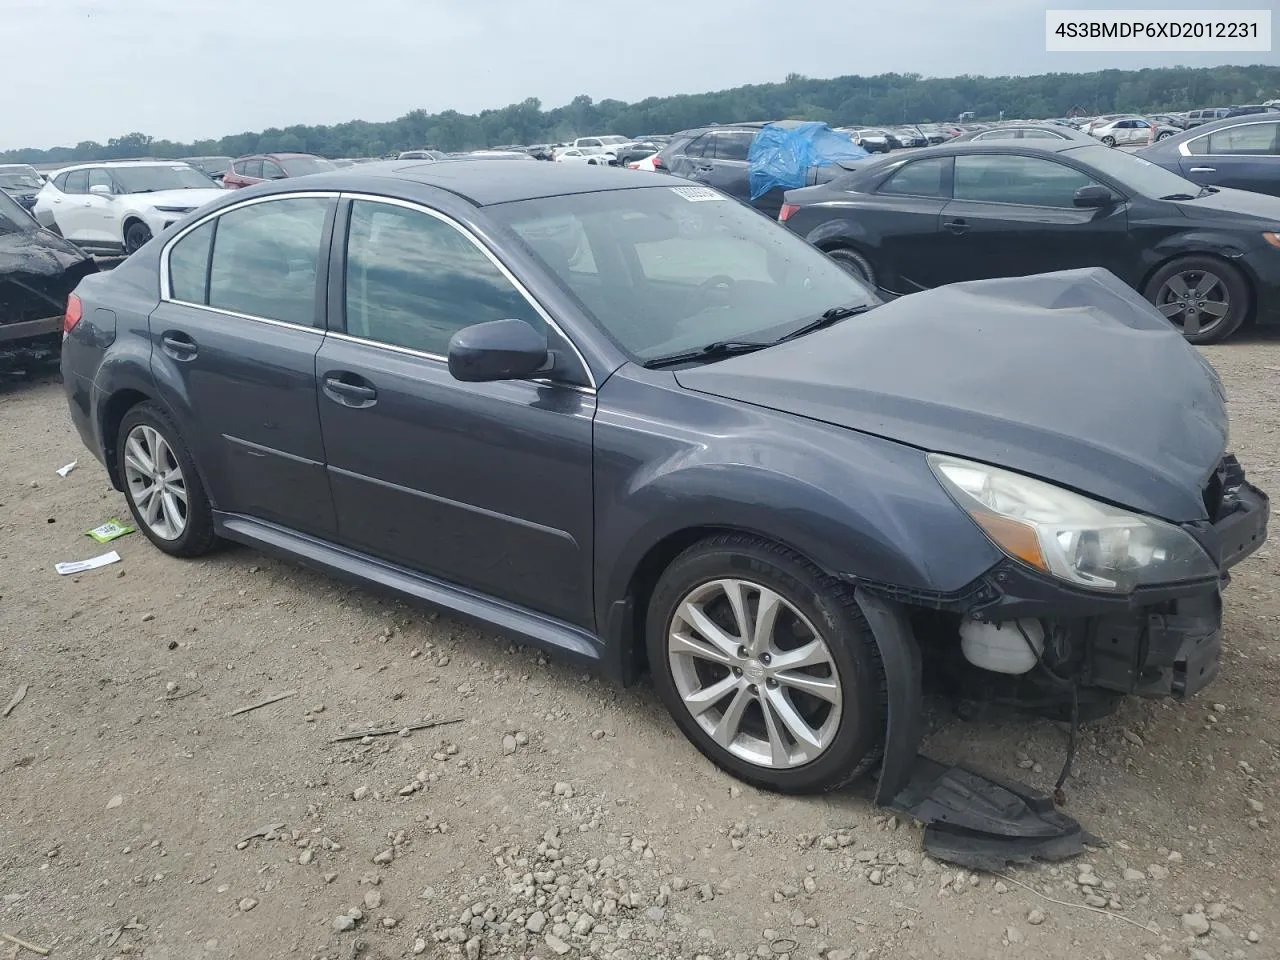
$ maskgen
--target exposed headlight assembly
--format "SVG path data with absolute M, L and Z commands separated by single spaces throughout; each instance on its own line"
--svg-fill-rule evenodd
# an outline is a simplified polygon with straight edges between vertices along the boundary
M 1217 577 L 1217 567 L 1192 536 L 1172 524 L 1101 503 L 1049 483 L 984 464 L 932 453 L 927 459 L 935 475 L 947 491 L 1004 553 L 1021 563 L 1069 583 L 1094 590 L 1123 594 L 1141 586 Z

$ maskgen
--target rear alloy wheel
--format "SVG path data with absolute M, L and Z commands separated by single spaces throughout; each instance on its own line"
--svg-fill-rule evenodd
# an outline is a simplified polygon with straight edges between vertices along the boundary
M 827 251 L 828 257 L 835 261 L 847 271 L 866 283 L 872 290 L 876 290 L 876 277 L 874 269 L 864 255 L 850 248 L 838 248 Z
M 162 409 L 151 403 L 143 403 L 130 410 L 121 423 L 116 454 L 130 510 L 139 528 L 160 550 L 175 556 L 192 557 L 207 553 L 216 543 L 211 508 L 194 463 L 172 422 Z
M 1115 137 L 1109 135 L 1101 138 L 1102 143 L 1109 147 L 1116 147 L 1116 141 Z
M 1146 296 L 1169 321 L 1179 328 L 1188 341 L 1195 344 L 1211 344 L 1225 339 L 1239 328 L 1247 315 L 1250 305 L 1249 288 L 1244 278 L 1236 268 L 1213 257 L 1189 256 L 1172 261 L 1156 272 L 1146 287 Z
M 1173 135 L 1172 131 L 1164 131 L 1157 134 L 1156 140 L 1163 140 Z
M 883 677 L 875 641 L 851 594 L 801 558 L 780 547 L 747 535 L 722 535 L 693 546 L 670 565 L 653 593 L 648 616 L 648 651 L 657 689 L 682 731 L 709 759 L 739 778 L 766 789 L 792 794 L 832 790 L 865 773 L 878 760 L 884 725 Z
M 126 254 L 131 254 L 143 246 L 153 237 L 148 225 L 140 221 L 133 221 L 128 226 L 125 232 L 124 243 L 124 250 Z

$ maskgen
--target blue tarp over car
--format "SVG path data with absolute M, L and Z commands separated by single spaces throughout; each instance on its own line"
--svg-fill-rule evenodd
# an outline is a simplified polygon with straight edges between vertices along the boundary
M 774 188 L 796 189 L 807 185 L 811 168 L 834 165 L 839 162 L 868 156 L 867 151 L 855 145 L 847 134 L 832 130 L 826 123 L 812 122 L 792 127 L 769 124 L 762 128 L 751 145 L 748 156 L 751 198 L 754 202 Z

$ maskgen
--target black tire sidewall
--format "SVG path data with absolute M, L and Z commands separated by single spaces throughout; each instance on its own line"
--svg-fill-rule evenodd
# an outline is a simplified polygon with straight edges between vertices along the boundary
M 136 527 L 157 547 L 164 552 L 177 557 L 194 557 L 208 552 L 216 542 L 212 517 L 212 508 L 203 488 L 203 483 L 196 465 L 179 432 L 167 414 L 157 404 L 146 402 L 134 407 L 125 414 L 116 437 L 116 452 L 125 498 Z M 140 425 L 146 425 L 158 431 L 173 452 L 181 469 L 187 494 L 187 523 L 181 535 L 173 540 L 166 540 L 155 535 L 143 519 L 135 503 L 124 475 L 125 445 L 130 432 Z
M 144 224 L 139 222 L 135 222 L 130 224 L 125 233 L 125 238 L 124 242 L 125 252 L 130 254 L 135 252 L 143 246 L 152 238 L 151 230 Z M 130 239 L 136 232 L 143 236 L 141 242 L 131 245 Z
M 814 793 L 837 788 L 868 771 L 879 757 L 884 733 L 884 680 L 873 636 L 850 594 L 826 580 L 815 568 L 786 551 L 750 537 L 707 540 L 682 554 L 667 568 L 652 593 L 646 620 L 646 639 L 650 668 L 660 697 L 682 731 L 707 758 L 736 777 L 759 787 L 783 793 Z M 760 767 L 740 759 L 715 744 L 685 708 L 670 671 L 666 642 L 669 624 L 677 604 L 694 586 L 723 577 L 751 580 L 773 589 L 799 610 L 820 631 L 832 654 L 842 687 L 842 717 L 834 740 L 817 761 L 784 771 Z
M 849 247 L 840 247 L 827 251 L 827 255 L 847 270 L 852 267 L 858 278 L 862 280 L 874 291 L 877 286 L 876 270 L 867 257 L 860 252 Z
M 1207 333 L 1202 333 L 1186 338 L 1190 343 L 1200 345 L 1220 342 L 1235 333 L 1244 322 L 1251 307 L 1251 293 L 1248 283 L 1238 269 L 1222 260 L 1206 255 L 1189 255 L 1172 260 L 1153 274 L 1145 289 L 1145 298 L 1154 304 L 1156 298 L 1166 281 L 1174 274 L 1189 271 L 1205 271 L 1215 273 L 1228 288 L 1231 306 L 1226 318 Z

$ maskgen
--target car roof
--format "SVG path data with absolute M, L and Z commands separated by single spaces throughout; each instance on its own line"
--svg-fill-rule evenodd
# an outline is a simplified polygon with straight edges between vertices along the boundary
M 671 176 L 583 164 L 509 163 L 483 157 L 473 158 L 461 157 L 435 161 L 386 161 L 309 175 L 305 181 L 316 189 L 368 190 L 370 179 L 390 179 L 443 189 L 479 206 L 556 196 L 673 185 Z
M 185 159 L 147 159 L 145 160 L 114 160 L 88 161 L 64 166 L 48 172 L 50 176 L 56 176 L 62 173 L 83 169 L 102 168 L 122 168 L 144 166 L 160 166 L 164 167 L 181 166 L 190 166 Z

